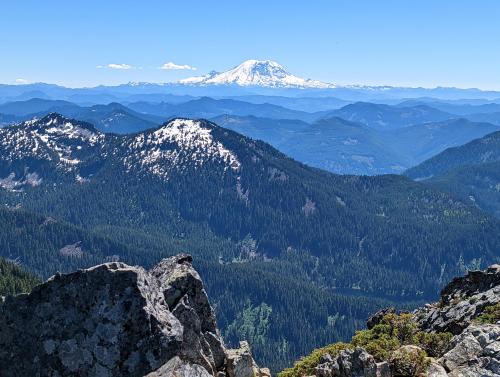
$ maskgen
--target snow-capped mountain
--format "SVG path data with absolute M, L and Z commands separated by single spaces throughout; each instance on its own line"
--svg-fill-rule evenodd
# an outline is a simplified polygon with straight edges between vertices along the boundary
M 16 125 L 0 129 L 0 187 L 10 190 L 21 190 L 26 187 L 63 180 L 81 183 L 87 183 L 95 179 L 103 169 L 112 169 L 115 174 L 135 175 L 159 178 L 164 181 L 169 180 L 172 174 L 207 167 L 223 174 L 233 172 L 236 176 L 239 171 L 241 164 L 235 152 L 224 143 L 227 138 L 221 129 L 214 124 L 203 120 L 174 119 L 158 128 L 131 135 L 117 135 L 101 133 L 88 123 L 72 120 L 55 113 L 51 113 L 43 118 L 24 122 Z
M 78 181 L 81 177 L 79 173 L 81 168 L 89 165 L 89 161 L 95 160 L 107 139 L 106 135 L 98 131 L 91 125 L 87 123 L 68 119 L 56 113 L 52 113 L 40 119 L 35 119 L 12 126 L 0 129 L 0 187 L 14 190 L 21 189 L 25 186 L 38 186 L 48 178 L 71 176 Z
M 124 137 L 121 145 L 123 150 L 127 152 L 123 158 L 123 162 L 127 171 L 142 170 L 164 179 L 168 179 L 172 171 L 184 170 L 188 167 L 200 167 L 210 162 L 218 163 L 225 170 L 230 169 L 237 172 L 240 167 L 240 163 L 236 154 L 225 146 L 222 141 L 214 137 L 212 133 L 215 126 L 207 121 L 184 119 L 174 119 L 157 129 L 140 133 L 132 137 Z
M 223 73 L 212 72 L 207 75 L 188 78 L 180 81 L 182 84 L 202 86 L 215 85 L 259 86 L 264 87 L 289 88 L 335 88 L 335 85 L 314 80 L 306 79 L 295 76 L 286 71 L 281 65 L 273 61 L 247 60 L 236 67 Z

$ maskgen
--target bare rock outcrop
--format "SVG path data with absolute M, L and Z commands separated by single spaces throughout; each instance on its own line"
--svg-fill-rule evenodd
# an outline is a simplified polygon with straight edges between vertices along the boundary
M 459 334 L 471 324 L 474 319 L 482 313 L 485 307 L 494 305 L 500 302 L 500 265 L 493 265 L 483 271 L 470 271 L 466 276 L 453 279 L 441 292 L 441 300 L 437 303 L 428 305 L 415 311 L 415 318 L 422 329 L 431 332 L 450 332 L 456 335 Z
M 479 325 L 471 325 L 459 335 L 455 336 L 452 340 L 448 351 L 439 361 L 444 366 L 445 370 L 449 371 L 448 376 L 452 377 L 473 376 L 480 376 L 487 377 L 500 376 L 500 325 L 496 324 L 483 324 Z
M 389 364 L 385 362 L 377 363 L 372 355 L 371 355 L 362 348 L 357 348 L 353 350 L 344 350 L 335 358 L 328 354 L 322 356 L 320 363 L 316 368 L 316 376 L 321 377 L 390 377 L 391 375 Z
M 239 351 L 229 350 L 225 348 L 200 277 L 192 267 L 190 255 L 180 255 L 163 260 L 149 271 L 139 267 L 132 267 L 122 263 L 108 263 L 74 273 L 54 276 L 45 283 L 36 287 L 30 294 L 7 298 L 0 306 L 0 362 L 2 376 L 86 376 L 112 377 L 125 376 L 172 377 L 248 377 L 235 368 L 234 354 L 240 352 L 245 358 L 238 365 L 249 363 L 258 377 L 261 372 L 253 360 L 248 345 Z

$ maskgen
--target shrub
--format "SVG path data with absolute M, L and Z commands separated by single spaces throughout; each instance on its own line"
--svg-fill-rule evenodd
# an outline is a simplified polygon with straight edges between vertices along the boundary
M 449 343 L 453 336 L 450 332 L 442 333 L 428 333 L 419 331 L 416 336 L 417 340 L 416 344 L 425 350 L 428 356 L 436 358 L 441 357 L 445 353 Z
M 391 353 L 402 345 L 415 344 L 418 331 L 417 325 L 413 320 L 411 314 L 396 314 L 392 313 L 384 316 L 382 320 L 370 330 L 357 331 L 352 340 L 353 345 L 359 347 L 363 347 L 379 361 L 387 360 Z
M 430 361 L 425 351 L 416 346 L 403 346 L 392 353 L 389 361 L 394 375 L 408 377 L 418 376 L 424 374 L 430 365 Z
M 424 372 L 430 364 L 426 356 L 439 357 L 443 355 L 452 337 L 451 333 L 427 333 L 420 330 L 410 314 L 397 314 L 391 313 L 384 316 L 381 321 L 370 330 L 357 331 L 350 344 L 338 343 L 313 351 L 310 355 L 301 359 L 292 367 L 281 372 L 277 377 L 299 377 L 313 375 L 322 355 L 328 353 L 333 357 L 337 356 L 341 350 L 356 347 L 362 347 L 378 361 L 387 361 L 395 363 L 394 367 L 397 373 L 411 373 L 409 374 L 395 374 L 401 376 L 413 376 Z
M 350 344 L 338 342 L 330 345 L 319 349 L 314 350 L 311 354 L 302 358 L 295 363 L 293 367 L 286 369 L 279 373 L 278 372 L 278 377 L 298 377 L 314 375 L 315 373 L 315 368 L 319 363 L 321 357 L 328 353 L 333 357 L 337 356 L 342 350 L 353 348 Z
M 495 323 L 499 321 L 500 321 L 500 302 L 496 304 L 489 306 L 486 307 L 481 315 L 476 318 L 476 321 L 480 323 Z

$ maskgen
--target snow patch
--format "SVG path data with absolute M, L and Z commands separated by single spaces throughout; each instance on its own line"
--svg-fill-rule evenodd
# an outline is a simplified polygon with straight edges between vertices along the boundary
M 137 162 L 154 174 L 167 179 L 170 169 L 182 169 L 187 165 L 201 166 L 208 161 L 218 160 L 223 162 L 226 166 L 234 171 L 238 171 L 241 165 L 236 155 L 228 149 L 219 141 L 214 140 L 211 128 L 203 126 L 202 122 L 188 119 L 175 119 L 152 133 L 145 133 L 137 135 L 129 146 L 130 150 L 136 151 L 123 160 L 128 171 L 132 170 L 135 162 Z

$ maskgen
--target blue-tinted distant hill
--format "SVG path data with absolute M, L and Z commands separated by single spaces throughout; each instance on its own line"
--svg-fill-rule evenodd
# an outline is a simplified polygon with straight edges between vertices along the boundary
M 461 146 L 447 149 L 443 152 L 404 173 L 409 177 L 419 180 L 445 191 L 450 192 L 466 200 L 495 215 L 500 218 L 500 132 L 495 132 Z
M 372 128 L 383 130 L 391 130 L 429 122 L 435 122 L 457 117 L 455 115 L 447 113 L 425 105 L 420 105 L 403 107 L 372 103 L 360 102 L 347 105 L 339 109 L 327 113 L 324 117 L 339 117 L 350 121 L 362 123 Z
M 245 117 L 225 115 L 213 118 L 217 124 L 256 139 L 264 140 L 293 158 L 306 164 L 336 173 L 370 175 L 391 173 L 398 174 L 451 146 L 457 146 L 499 129 L 499 127 L 485 123 L 475 123 L 463 119 L 423 124 L 386 131 L 381 131 L 360 123 L 352 122 L 339 118 L 323 119 L 310 124 L 294 120 L 279 120 L 249 116 Z
M 52 84 L 38 83 L 23 85 L 10 85 L 0 84 L 0 103 L 4 102 L 29 99 L 30 93 L 36 93 L 33 97 L 52 99 L 59 99 L 86 104 L 91 103 L 107 103 L 115 101 L 122 102 L 135 95 L 165 95 L 201 97 L 205 96 L 218 97 L 260 96 L 303 97 L 331 97 L 350 102 L 358 101 L 392 103 L 409 99 L 426 97 L 444 100 L 458 100 L 464 98 L 494 100 L 500 98 L 500 92 L 488 91 L 482 91 L 477 89 L 437 88 L 430 89 L 422 88 L 406 88 L 383 86 L 378 87 L 350 86 L 340 86 L 333 88 L 273 88 L 258 86 L 219 85 L 205 86 L 187 85 L 176 83 L 164 83 L 166 84 L 133 82 L 115 86 L 101 86 L 85 88 L 69 88 Z
M 392 133 L 392 144 L 402 153 L 410 154 L 414 160 L 415 165 L 432 157 L 448 148 L 462 145 L 470 141 L 483 136 L 500 129 L 500 127 L 487 123 L 473 122 L 466 119 L 451 119 L 446 121 L 429 123 L 407 127 L 396 130 Z
M 230 99 L 214 99 L 207 96 L 202 98 L 178 104 L 164 103 L 149 103 L 143 102 L 129 103 L 128 107 L 138 112 L 143 113 L 152 114 L 166 118 L 178 117 L 201 118 L 209 119 L 221 115 L 253 116 L 258 117 L 278 119 L 295 119 L 305 121 L 310 121 L 320 118 L 321 114 L 310 113 L 302 111 L 294 110 L 280 106 L 267 103 L 259 104 Z
M 75 118 L 92 123 L 99 129 L 105 132 L 120 133 L 131 133 L 154 127 L 162 123 L 164 119 L 155 115 L 145 114 L 140 114 L 118 103 L 112 103 L 105 105 L 96 105 L 88 107 L 80 106 L 67 101 L 34 98 L 26 101 L 18 101 L 5 103 L 0 105 L 0 121 L 4 124 L 31 119 L 37 117 L 39 118 L 53 112 L 57 112 L 71 118 Z
M 261 95 L 248 95 L 246 96 L 242 96 L 232 97 L 231 99 L 243 101 L 258 104 L 268 103 L 296 110 L 307 112 L 329 111 L 340 108 L 352 102 L 334 97 L 293 97 Z

